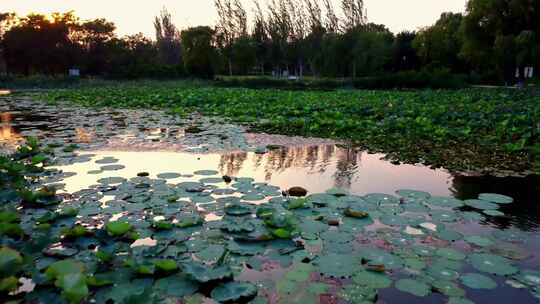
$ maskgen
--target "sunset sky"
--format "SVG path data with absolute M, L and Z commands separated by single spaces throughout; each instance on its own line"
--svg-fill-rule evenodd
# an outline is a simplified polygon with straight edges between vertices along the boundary
M 214 25 L 216 20 L 216 12 L 213 5 L 213 0 L 78 0 L 0 0 L 0 12 L 15 12 L 22 15 L 32 12 L 48 14 L 55 12 L 75 11 L 77 15 L 83 19 L 88 19 L 102 17 L 114 22 L 118 26 L 117 34 L 122 35 L 141 32 L 150 38 L 154 35 L 152 22 L 153 16 L 158 15 L 162 7 L 167 7 L 172 14 L 179 28 L 183 28 L 198 25 Z M 369 21 L 386 25 L 394 32 L 405 30 L 414 30 L 420 27 L 433 24 L 442 12 L 448 11 L 455 12 L 463 12 L 467 0 L 365 0 Z M 252 0 L 242 0 L 250 13 Z M 338 9 L 340 0 L 333 0 L 336 9 Z

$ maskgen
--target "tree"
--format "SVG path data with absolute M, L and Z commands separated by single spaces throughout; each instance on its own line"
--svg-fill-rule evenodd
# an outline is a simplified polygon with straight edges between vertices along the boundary
M 393 45 L 393 69 L 397 71 L 405 70 L 409 70 L 416 69 L 419 65 L 419 60 L 416 51 L 413 46 L 413 42 L 417 36 L 415 32 L 411 32 L 405 31 L 397 34 L 394 40 Z
M 540 34 L 540 1 L 532 0 L 469 0 L 467 4 L 465 16 L 462 25 L 462 32 L 464 36 L 463 45 L 461 49 L 462 56 L 478 71 L 487 72 L 491 71 L 493 66 L 499 66 L 499 75 L 503 72 L 497 62 L 501 58 L 501 54 L 509 54 L 515 46 L 515 43 L 510 43 L 511 39 L 515 42 L 517 37 L 524 31 L 528 31 L 536 35 Z M 539 42 L 536 40 L 534 48 L 538 48 Z M 510 49 L 506 50 L 501 50 L 502 47 Z
M 245 39 L 247 35 L 247 14 L 240 1 L 241 0 L 216 0 L 214 1 L 218 14 L 218 20 L 217 33 L 223 45 L 222 48 L 226 57 L 228 62 L 229 74 L 233 75 L 233 47 L 237 39 Z
M 413 46 L 417 51 L 419 57 L 424 65 L 438 68 L 442 67 L 451 69 L 455 71 L 463 71 L 464 67 L 463 63 L 458 55 L 463 43 L 463 39 L 460 31 L 463 15 L 459 13 L 443 13 L 434 25 L 423 29 L 419 31 L 413 42 Z
M 215 32 L 214 30 L 207 26 L 198 26 L 200 27 L 195 27 L 182 31 L 181 36 L 183 43 L 184 61 L 185 69 L 189 74 L 210 79 L 214 75 L 215 59 L 216 55 L 215 48 L 213 44 Z
M 343 31 L 346 32 L 354 29 L 366 23 L 367 19 L 365 15 L 364 6 L 363 0 L 342 0 L 341 5 L 344 16 L 343 23 Z
M 251 37 L 247 36 L 243 36 L 235 40 L 232 49 L 232 57 L 235 63 L 237 73 L 244 75 L 248 73 L 251 68 L 256 64 L 256 46 L 254 42 Z
M 256 61 L 263 76 L 265 72 L 265 65 L 269 57 L 270 41 L 266 27 L 264 15 L 259 2 L 256 0 L 254 0 L 254 7 L 255 5 L 254 14 L 254 22 L 252 36 L 253 41 L 255 45 L 255 53 Z
M 0 13 L 0 74 L 2 74 L 6 73 L 7 69 L 4 57 L 4 53 L 3 48 L 4 48 L 3 39 L 5 33 L 10 27 L 13 23 L 17 16 L 13 13 Z
M 32 73 L 43 73 L 48 74 L 65 73 L 69 67 L 73 65 L 78 47 L 71 39 L 70 35 L 76 28 L 77 20 L 71 11 L 65 14 L 54 14 L 52 20 L 43 15 L 35 14 L 31 14 L 23 18 L 19 18 L 5 33 L 3 39 L 3 53 L 7 67 L 10 72 L 18 73 L 29 75 Z
M 182 61 L 180 34 L 177 28 L 173 23 L 171 14 L 164 7 L 160 15 L 155 17 L 154 24 L 156 35 L 156 40 L 159 57 L 161 64 L 170 65 L 179 65 Z
M 101 73 L 109 68 L 110 63 L 109 56 L 110 47 L 114 45 L 111 41 L 116 38 L 115 33 L 116 27 L 114 23 L 102 18 L 87 21 L 77 26 L 77 31 L 74 35 L 78 43 L 82 45 L 85 53 L 85 58 L 83 64 L 85 72 L 96 75 Z
M 324 26 L 327 32 L 331 33 L 335 33 L 338 32 L 339 28 L 339 19 L 336 14 L 333 6 L 330 0 L 323 0 L 326 14 L 325 17 Z

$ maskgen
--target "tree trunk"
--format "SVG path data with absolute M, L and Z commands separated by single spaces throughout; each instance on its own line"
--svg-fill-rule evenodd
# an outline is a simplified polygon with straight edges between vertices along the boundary
M 352 75 L 353 81 L 356 77 L 356 63 L 357 62 L 353 61 L 353 69 L 352 73 L 353 71 Z
M 228 61 L 229 71 L 229 76 L 233 76 L 232 63 L 232 61 L 229 57 Z

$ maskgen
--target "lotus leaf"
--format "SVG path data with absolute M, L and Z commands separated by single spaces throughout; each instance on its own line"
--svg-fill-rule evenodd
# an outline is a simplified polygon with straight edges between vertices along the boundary
M 474 289 L 495 289 L 497 286 L 496 282 L 492 280 L 492 279 L 486 276 L 476 273 L 468 273 L 461 275 L 460 279 L 463 284 L 468 287 Z
M 241 299 L 249 299 L 255 297 L 257 294 L 257 287 L 252 284 L 244 282 L 229 282 L 218 286 L 212 290 L 211 295 L 212 299 L 222 303 L 232 302 L 237 301 Z
M 431 289 L 429 285 L 420 281 L 411 279 L 401 279 L 396 282 L 395 287 L 399 290 L 403 292 L 409 293 L 416 296 L 420 297 L 424 297 L 430 294 L 431 293 Z
M 489 254 L 471 254 L 469 258 L 473 267 L 480 271 L 497 275 L 510 275 L 515 273 L 519 270 L 511 264 L 509 260 L 500 256 Z

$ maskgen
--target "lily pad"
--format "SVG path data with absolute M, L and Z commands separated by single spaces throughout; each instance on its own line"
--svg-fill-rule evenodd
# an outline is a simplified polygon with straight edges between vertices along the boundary
M 157 178 L 164 179 L 175 179 L 181 177 L 181 174 L 172 172 L 168 173 L 161 173 L 157 175 Z
M 466 273 L 461 276 L 460 279 L 463 284 L 464 285 L 470 288 L 475 289 L 494 289 L 497 287 L 497 283 L 495 281 L 488 277 L 477 273 Z
M 353 274 L 352 279 L 354 283 L 370 288 L 377 289 L 381 289 L 390 287 L 393 281 L 389 277 L 384 274 L 370 271 L 359 271 Z
M 206 266 L 202 264 L 194 262 L 190 262 L 182 265 L 183 272 L 188 275 L 193 279 L 201 283 L 207 283 L 207 282 L 224 280 L 232 278 L 233 274 L 229 266 L 224 266 L 212 267 Z
M 431 290 L 430 286 L 423 282 L 417 280 L 409 279 L 401 279 L 396 282 L 395 287 L 399 290 L 403 292 L 409 293 L 416 296 L 420 297 L 424 297 L 430 294 Z
M 510 275 L 515 273 L 519 270 L 517 268 L 511 265 L 510 261 L 505 258 L 498 256 L 490 254 L 471 254 L 469 258 L 473 267 L 480 271 L 497 275 Z
M 511 197 L 503 195 L 491 193 L 483 193 L 479 195 L 479 199 L 482 200 L 495 203 L 498 204 L 509 204 L 513 203 L 514 199 Z
M 194 172 L 195 175 L 208 176 L 218 175 L 219 173 L 218 171 L 212 170 L 199 170 Z
M 212 290 L 211 295 L 212 299 L 217 301 L 223 303 L 238 301 L 242 299 L 248 299 L 252 298 L 256 296 L 258 291 L 256 286 L 250 283 L 244 282 L 230 282 L 218 286 Z
M 466 205 L 473 208 L 481 210 L 495 210 L 499 208 L 499 206 L 497 204 L 482 200 L 474 199 L 469 199 L 471 200 L 466 200 L 464 201 L 465 205 Z

